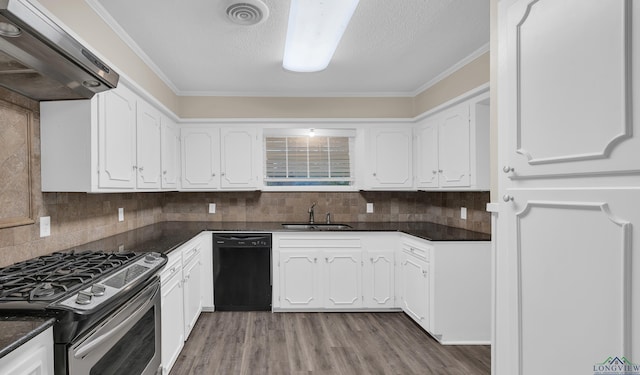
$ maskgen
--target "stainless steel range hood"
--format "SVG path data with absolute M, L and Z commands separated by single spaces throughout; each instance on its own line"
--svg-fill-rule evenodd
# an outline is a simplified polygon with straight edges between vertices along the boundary
M 40 101 L 49 100 L 80 99 L 90 98 L 96 93 L 117 87 L 119 75 L 115 72 L 26 0 L 0 0 L 0 85 L 26 96 Z

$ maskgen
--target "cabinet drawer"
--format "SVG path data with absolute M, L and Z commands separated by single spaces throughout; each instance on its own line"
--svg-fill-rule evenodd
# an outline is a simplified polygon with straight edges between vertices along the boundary
M 168 259 L 167 263 L 163 268 L 160 274 L 161 283 L 163 283 L 175 274 L 182 269 L 182 252 L 178 250 L 168 253 Z
M 202 248 L 202 240 L 197 240 L 199 241 L 195 241 L 187 246 L 182 252 L 182 256 L 183 264 L 185 265 L 191 261 L 195 256 L 199 255 L 200 252 Z
M 423 243 L 419 243 L 412 241 L 402 241 L 402 248 L 404 253 L 412 255 L 424 260 L 429 261 L 431 256 L 431 252 L 433 247 L 427 244 Z

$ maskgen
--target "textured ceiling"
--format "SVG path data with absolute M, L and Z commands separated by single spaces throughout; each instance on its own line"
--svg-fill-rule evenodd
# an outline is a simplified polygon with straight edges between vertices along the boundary
M 265 21 L 253 26 L 240 26 L 229 21 L 224 11 L 228 5 L 243 0 L 86 0 L 136 50 L 179 95 L 308 96 L 347 96 L 414 95 L 428 84 L 452 67 L 487 47 L 489 40 L 489 0 L 361 0 L 328 68 L 317 73 L 295 73 L 283 70 L 282 63 L 290 0 L 263 0 L 271 12 Z

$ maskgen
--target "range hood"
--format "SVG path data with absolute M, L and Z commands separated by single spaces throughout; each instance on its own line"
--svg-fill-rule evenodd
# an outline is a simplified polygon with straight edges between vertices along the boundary
M 0 85 L 26 96 L 39 101 L 53 100 L 84 99 L 91 98 L 93 94 L 117 87 L 119 75 L 63 30 L 50 19 L 26 0 L 0 0 Z

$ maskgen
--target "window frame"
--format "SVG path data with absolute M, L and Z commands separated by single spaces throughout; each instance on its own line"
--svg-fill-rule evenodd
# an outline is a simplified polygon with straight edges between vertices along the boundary
M 346 129 L 310 128 L 272 128 L 264 129 L 262 137 L 263 157 L 262 166 L 263 170 L 262 179 L 262 191 L 357 191 L 356 165 L 357 131 L 355 128 Z M 315 179 L 305 178 L 288 178 L 280 180 L 267 178 L 267 154 L 266 139 L 272 137 L 309 137 L 311 129 L 313 129 L 314 136 L 321 137 L 347 137 L 349 150 L 350 178 L 331 178 L 331 177 Z M 276 181 L 289 182 L 320 182 L 320 184 L 298 185 L 294 184 L 290 185 L 269 185 L 269 182 L 278 182 Z M 341 185 L 321 184 L 322 181 L 344 181 L 349 184 Z

